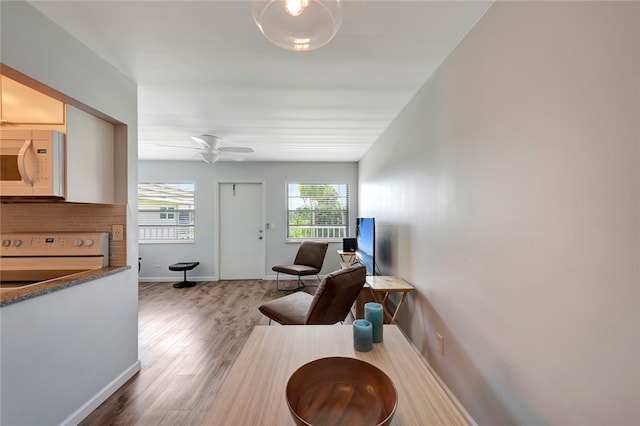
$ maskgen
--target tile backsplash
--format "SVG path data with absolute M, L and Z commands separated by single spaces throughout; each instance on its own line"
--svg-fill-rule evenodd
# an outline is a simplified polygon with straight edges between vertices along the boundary
M 109 232 L 109 266 L 126 266 L 126 205 L 79 204 L 67 203 L 7 203 L 0 205 L 0 234 L 20 232 Z M 112 241 L 111 236 L 111 227 L 115 224 L 125 224 L 124 241 Z

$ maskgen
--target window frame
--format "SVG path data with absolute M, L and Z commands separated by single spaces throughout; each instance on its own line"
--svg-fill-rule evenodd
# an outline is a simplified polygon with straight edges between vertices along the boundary
M 285 219 L 285 242 L 290 243 L 299 243 L 308 240 L 316 240 L 330 242 L 342 242 L 343 238 L 349 237 L 350 227 L 351 199 L 351 188 L 349 183 L 344 181 L 336 182 L 319 182 L 315 181 L 311 182 L 299 181 L 292 181 L 285 181 L 284 189 Z M 332 186 L 344 186 L 345 194 L 345 207 L 341 211 L 344 218 L 344 222 L 333 227 L 339 228 L 343 228 L 342 235 L 338 236 L 323 237 L 319 236 L 301 237 L 291 237 L 290 213 L 295 210 L 290 210 L 290 185 L 316 185 L 321 186 L 325 185 Z M 338 190 L 339 198 L 343 198 L 339 188 Z M 308 226 L 323 226 L 313 223 Z M 323 212 L 328 210 L 319 210 Z
M 196 240 L 196 182 L 192 181 L 176 181 L 172 180 L 162 181 L 148 181 L 139 181 L 137 185 L 138 191 L 137 197 L 138 203 L 138 244 L 194 244 Z M 190 203 L 181 204 L 178 202 L 172 205 L 160 205 L 155 208 L 141 208 L 141 194 L 144 189 L 140 187 L 144 185 L 153 186 L 159 186 L 164 185 L 168 186 L 175 185 L 176 187 L 190 185 L 192 189 L 184 189 L 184 191 L 191 191 Z M 179 238 L 153 239 L 143 239 L 141 238 L 145 229 L 152 229 L 155 228 L 165 233 L 173 233 Z M 190 223 L 184 224 L 184 213 L 188 213 Z M 142 220 L 155 220 L 155 223 L 143 223 Z M 186 235 L 188 238 L 180 238 L 180 235 Z M 171 199 L 170 195 L 166 195 L 167 200 Z M 188 206 L 188 208 L 180 208 L 180 206 Z M 187 229 L 185 233 L 180 229 Z M 157 218 L 154 218 L 154 214 L 157 214 Z M 174 189 L 179 191 L 179 188 Z

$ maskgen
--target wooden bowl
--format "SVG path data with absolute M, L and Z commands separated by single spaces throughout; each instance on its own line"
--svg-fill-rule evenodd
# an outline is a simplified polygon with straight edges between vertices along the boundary
M 338 357 L 316 359 L 300 367 L 289 378 L 286 388 L 286 398 L 289 410 L 298 426 L 347 425 L 352 426 L 363 425 L 389 425 L 397 407 L 397 392 L 392 382 L 386 374 L 376 367 L 366 362 L 354 358 Z

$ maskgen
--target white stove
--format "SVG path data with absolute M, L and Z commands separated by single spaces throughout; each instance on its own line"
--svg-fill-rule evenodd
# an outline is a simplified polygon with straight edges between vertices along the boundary
M 72 233 L 14 233 L 1 235 L 0 256 L 0 281 L 5 287 L 15 283 L 31 283 L 49 280 L 89 270 L 107 267 L 109 263 L 109 240 L 108 233 Z

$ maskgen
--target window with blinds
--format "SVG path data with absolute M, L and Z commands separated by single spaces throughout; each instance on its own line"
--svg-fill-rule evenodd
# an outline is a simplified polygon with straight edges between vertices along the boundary
M 138 216 L 139 242 L 192 242 L 195 238 L 195 183 L 138 183 Z
M 349 185 L 343 183 L 331 184 L 286 183 L 287 223 L 287 240 L 319 239 L 332 239 L 339 240 L 348 236 L 349 218 Z

